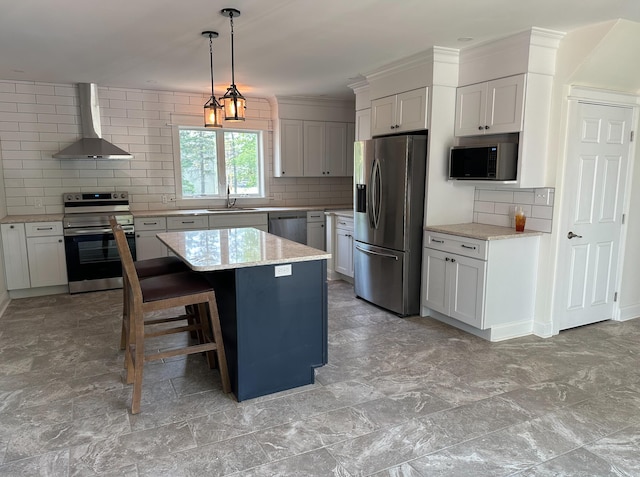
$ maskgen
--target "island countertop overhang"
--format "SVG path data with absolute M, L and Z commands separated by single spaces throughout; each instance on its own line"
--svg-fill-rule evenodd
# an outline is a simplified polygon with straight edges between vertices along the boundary
M 157 237 L 174 253 L 184 261 L 195 271 L 215 271 L 267 265 L 275 265 L 288 263 L 329 259 L 331 254 L 262 231 L 254 228 L 230 228 L 224 229 L 184 231 L 158 233 Z

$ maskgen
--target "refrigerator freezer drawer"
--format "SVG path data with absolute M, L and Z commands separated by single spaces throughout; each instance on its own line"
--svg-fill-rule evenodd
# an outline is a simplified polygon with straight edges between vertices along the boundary
M 405 253 L 361 243 L 356 241 L 354 245 L 354 259 L 355 295 L 374 304 L 400 315 L 410 314 L 413 310 L 407 310 L 407 295 L 405 285 Z

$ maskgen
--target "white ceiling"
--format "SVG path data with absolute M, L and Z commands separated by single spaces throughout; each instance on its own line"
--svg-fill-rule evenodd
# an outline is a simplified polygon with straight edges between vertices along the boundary
M 206 93 L 210 89 L 208 40 L 200 36 L 203 30 L 217 30 L 221 36 L 213 42 L 216 93 L 223 93 L 230 82 L 230 21 L 218 12 L 225 7 L 238 8 L 242 15 L 235 20 L 235 43 L 236 85 L 245 96 L 301 95 L 314 96 L 353 97 L 348 85 L 358 77 L 388 63 L 437 46 L 460 48 L 523 31 L 533 26 L 567 32 L 585 25 L 620 18 L 640 22 L 640 0 L 342 0 L 0 0 L 0 79 L 68 83 L 93 82 L 106 86 Z M 460 37 L 472 37 L 473 41 L 461 42 Z

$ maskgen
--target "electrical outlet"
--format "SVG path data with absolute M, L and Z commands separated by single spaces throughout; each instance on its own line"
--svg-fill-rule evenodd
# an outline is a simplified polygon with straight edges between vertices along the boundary
M 34 206 L 36 209 L 43 208 L 43 199 L 41 198 L 35 198 L 34 202 Z
M 551 190 L 548 188 L 539 188 L 535 190 L 534 204 L 539 205 L 550 205 L 550 198 Z
M 168 203 L 168 199 L 167 195 L 162 195 L 162 202 L 163 204 L 167 204 Z

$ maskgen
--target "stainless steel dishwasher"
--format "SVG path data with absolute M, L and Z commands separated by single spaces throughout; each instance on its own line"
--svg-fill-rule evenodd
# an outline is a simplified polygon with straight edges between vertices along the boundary
M 269 233 L 306 245 L 307 240 L 307 218 L 306 211 L 297 211 L 295 212 L 272 212 L 268 214 L 268 229 Z

